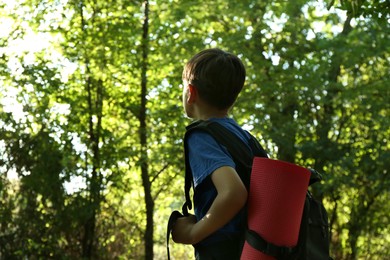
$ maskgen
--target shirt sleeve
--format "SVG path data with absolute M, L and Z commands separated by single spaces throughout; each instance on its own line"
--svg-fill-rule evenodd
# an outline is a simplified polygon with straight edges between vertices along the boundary
M 189 161 L 194 181 L 194 185 L 196 188 L 199 184 L 216 170 L 221 167 L 225 166 L 229 166 L 235 169 L 235 164 L 232 158 L 225 147 L 217 143 L 215 139 L 212 136 L 205 132 L 199 131 L 195 131 L 189 136 L 188 141 L 188 151 Z

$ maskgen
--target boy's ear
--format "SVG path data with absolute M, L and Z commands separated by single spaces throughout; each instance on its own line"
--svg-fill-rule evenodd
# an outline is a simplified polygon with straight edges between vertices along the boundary
M 197 94 L 198 95 L 196 87 L 190 84 L 188 85 L 187 102 L 190 104 L 195 102 L 197 98 Z

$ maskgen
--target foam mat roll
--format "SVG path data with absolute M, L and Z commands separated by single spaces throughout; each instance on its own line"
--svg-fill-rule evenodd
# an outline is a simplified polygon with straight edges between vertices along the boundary
M 267 241 L 280 246 L 286 246 L 291 247 L 297 245 L 300 226 L 305 199 L 310 177 L 310 171 L 300 166 L 287 162 L 265 158 L 255 157 L 253 163 L 248 201 L 248 228 L 255 231 Z M 241 257 L 241 260 L 272 260 L 276 259 L 255 249 L 245 242 Z

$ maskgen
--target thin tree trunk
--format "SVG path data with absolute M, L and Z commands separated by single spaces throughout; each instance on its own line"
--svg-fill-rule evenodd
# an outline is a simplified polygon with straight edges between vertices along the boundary
M 91 176 L 89 180 L 89 199 L 88 201 L 89 205 L 88 216 L 84 225 L 84 235 L 82 243 L 82 256 L 87 259 L 92 259 L 94 250 L 94 246 L 96 225 L 96 217 L 99 210 L 101 198 L 101 183 L 102 179 L 100 173 L 100 154 L 99 143 L 101 130 L 102 112 L 102 90 L 103 86 L 101 81 L 94 82 L 96 85 L 95 105 L 93 102 L 92 84 L 90 78 L 87 81 L 88 104 L 89 112 L 89 138 L 92 155 L 92 169 Z M 97 119 L 96 126 L 93 120 L 94 115 Z
M 89 259 L 93 258 L 95 236 L 96 224 L 96 217 L 99 210 L 101 198 L 101 184 L 102 180 L 100 172 L 100 153 L 99 144 L 101 132 L 101 128 L 103 99 L 103 84 L 101 80 L 94 82 L 96 88 L 95 101 L 93 104 L 93 97 L 91 80 L 87 80 L 88 103 L 89 113 L 89 135 L 92 154 L 92 170 L 89 189 L 89 208 L 88 217 L 84 226 L 83 251 L 83 257 Z M 94 124 L 93 119 L 95 115 L 97 119 L 96 125 Z
M 323 114 L 322 119 L 318 120 L 319 124 L 317 132 L 317 135 L 319 139 L 318 143 L 320 144 L 318 149 L 327 150 L 331 150 L 326 146 L 329 146 L 328 134 L 331 129 L 333 124 L 332 120 L 332 116 L 335 112 L 334 101 L 337 96 L 341 90 L 338 86 L 338 79 L 340 75 L 342 62 L 341 58 L 343 53 L 340 53 L 335 50 L 333 55 L 330 69 L 328 74 L 328 78 L 330 86 L 327 91 L 328 93 L 325 98 L 326 102 L 324 102 Z M 351 16 L 348 16 L 344 24 L 343 30 L 338 37 L 346 37 L 351 32 L 352 28 L 350 23 L 352 18 Z M 328 159 L 321 160 L 321 158 L 316 158 L 315 169 L 322 169 Z M 342 49 L 339 45 L 338 48 Z
M 145 260 L 152 260 L 154 256 L 153 251 L 153 243 L 154 245 L 153 236 L 154 224 L 153 220 L 154 208 L 154 203 L 151 191 L 151 181 L 149 177 L 148 156 L 147 151 L 148 147 L 147 142 L 147 125 L 146 121 L 147 101 L 146 97 L 147 93 L 147 80 L 148 58 L 148 49 L 149 11 L 149 0 L 144 0 L 144 17 L 142 41 L 142 60 L 141 83 L 141 105 L 139 117 L 140 125 L 139 133 L 141 149 L 141 158 L 140 162 L 142 181 L 144 192 L 144 197 L 146 209 L 146 227 L 144 235 L 145 251 Z
M 85 259 L 91 259 L 94 257 L 93 252 L 95 251 L 96 245 L 94 246 L 96 226 L 96 218 L 99 210 L 101 198 L 101 187 L 102 178 L 100 172 L 100 153 L 99 142 L 101 137 L 103 100 L 103 82 L 100 80 L 95 80 L 91 75 L 89 59 L 87 55 L 85 58 L 86 78 L 86 84 L 87 100 L 89 121 L 88 122 L 89 147 L 92 154 L 92 161 L 85 160 L 87 164 L 92 163 L 91 177 L 89 179 L 89 195 L 87 209 L 87 216 L 84 225 L 84 234 L 82 240 L 82 257 Z M 82 2 L 80 2 L 80 7 L 81 27 L 84 32 L 85 29 L 85 22 L 83 12 L 84 7 Z M 94 117 L 96 118 L 96 122 L 94 122 Z M 87 172 L 89 167 L 86 167 Z
M 338 85 L 338 82 L 341 71 L 342 61 L 342 54 L 335 50 L 331 61 L 331 65 L 327 77 L 330 85 L 328 89 L 328 94 L 326 95 L 323 110 L 323 116 L 318 120 L 319 124 L 317 128 L 318 144 L 318 149 L 330 151 L 332 150 L 327 148 L 330 145 L 334 145 L 329 143 L 328 134 L 330 132 L 333 125 L 332 116 L 335 112 L 335 108 L 334 101 L 341 90 Z M 333 226 L 337 221 L 337 207 L 340 197 L 336 195 L 333 195 L 335 205 L 332 211 L 330 222 L 331 238 L 336 239 L 332 241 L 331 252 L 333 248 L 335 256 L 339 253 L 339 234 L 337 234 L 338 230 L 334 230 Z M 350 23 L 352 18 L 353 17 L 349 15 L 344 23 L 343 30 L 338 37 L 346 37 L 351 32 L 352 28 Z M 329 153 L 328 157 L 320 158 L 316 158 L 314 169 L 322 169 L 331 156 Z M 312 191 L 318 199 L 322 199 L 322 195 L 313 187 Z M 332 231 L 337 233 L 333 235 Z

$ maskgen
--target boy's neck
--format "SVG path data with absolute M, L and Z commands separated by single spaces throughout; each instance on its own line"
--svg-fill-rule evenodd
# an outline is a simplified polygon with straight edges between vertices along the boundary
M 201 120 L 208 120 L 214 118 L 224 118 L 228 116 L 227 114 L 219 115 L 211 114 L 213 115 L 205 115 L 197 117 L 196 119 Z
M 203 107 L 198 107 L 195 110 L 194 118 L 200 120 L 207 120 L 213 118 L 223 118 L 228 116 L 228 109 L 224 109 L 222 110 L 218 109 L 208 106 L 201 106 Z

